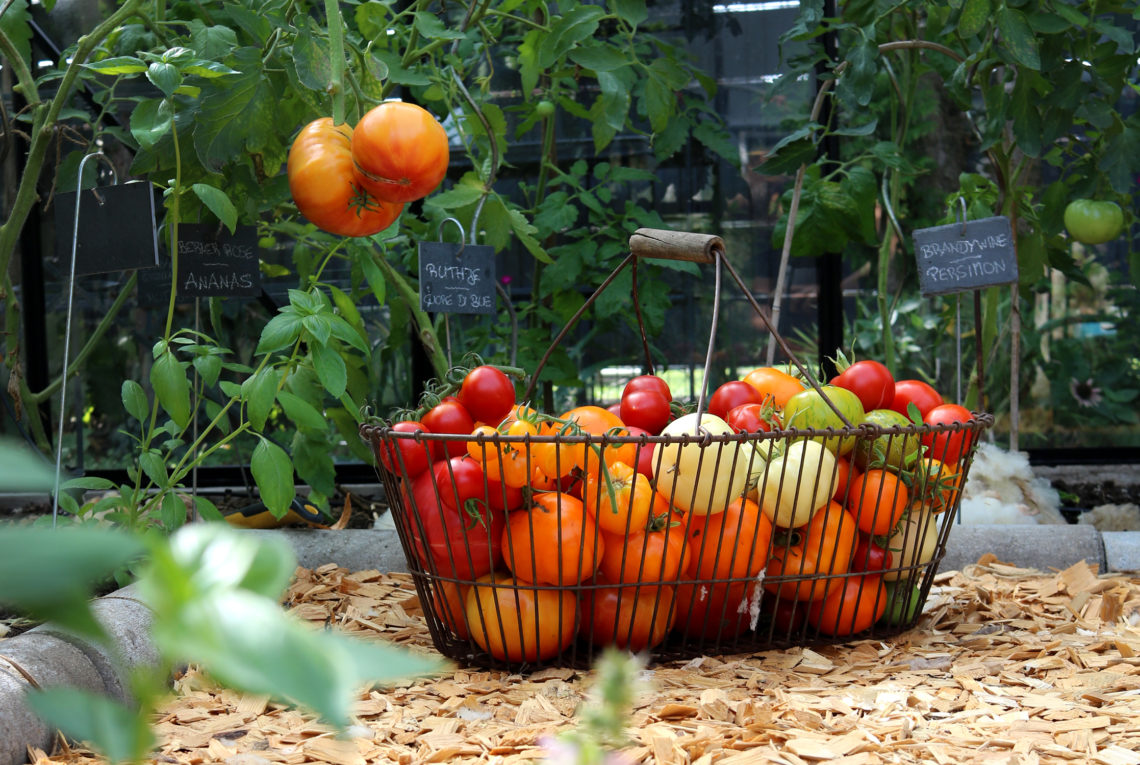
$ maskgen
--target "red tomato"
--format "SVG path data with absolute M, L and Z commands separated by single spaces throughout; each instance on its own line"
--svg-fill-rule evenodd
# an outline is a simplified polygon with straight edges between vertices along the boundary
M 458 508 L 443 499 L 449 495 L 453 501 L 457 495 L 450 485 L 438 486 L 434 470 L 420 474 L 412 483 L 410 491 L 402 490 L 406 512 L 400 520 L 416 558 L 426 570 L 437 575 L 471 581 L 489 572 L 502 561 L 502 534 L 505 523 L 504 516 L 487 508 L 480 502 L 462 502 Z
M 887 602 L 887 591 L 880 576 L 867 574 L 861 577 L 851 577 L 831 582 L 826 597 L 812 603 L 807 615 L 808 622 L 822 633 L 834 636 L 852 635 L 869 629 L 885 613 Z
M 726 418 L 729 411 L 739 406 L 752 403 L 763 404 L 764 397 L 755 387 L 744 381 L 737 380 L 726 382 L 719 386 L 710 398 L 707 405 L 708 412 L 722 419 Z
M 951 466 L 955 465 L 963 454 L 969 451 L 972 440 L 972 433 L 968 430 L 964 429 L 957 431 L 950 431 L 924 434 L 922 440 L 928 451 L 928 456 Z M 932 409 L 923 416 L 923 423 L 935 426 L 969 422 L 973 417 L 972 413 L 966 408 L 956 404 L 943 404 Z
M 465 376 L 458 393 L 458 400 L 467 410 L 475 421 L 495 425 L 499 424 L 510 412 L 515 403 L 515 387 L 510 378 L 500 370 L 492 366 L 485 365 L 474 368 Z
M 414 104 L 387 100 L 364 114 L 355 128 L 351 152 L 358 182 L 376 198 L 385 201 L 404 203 L 420 199 L 435 189 L 446 175 L 449 158 L 448 138 L 445 130 L 430 112 Z
M 926 413 L 935 407 L 943 403 L 942 397 L 934 387 L 923 381 L 914 379 L 896 380 L 893 399 L 887 408 L 900 413 L 909 418 L 908 405 L 913 402 L 918 409 L 920 417 L 925 417 Z
M 770 404 L 746 403 L 735 407 L 729 410 L 725 418 L 728 425 L 736 432 L 751 433 L 770 431 L 774 427 L 778 428 L 780 424 L 777 412 Z
M 422 416 L 421 421 L 431 433 L 470 435 L 475 428 L 475 423 L 471 415 L 463 405 L 455 397 L 448 397 L 430 409 Z M 436 441 L 433 445 L 433 452 L 436 459 L 465 454 L 468 448 L 467 442 L 462 440 Z
M 704 640 L 725 641 L 743 634 L 752 625 L 751 608 L 758 596 L 759 583 L 753 581 L 734 581 L 736 582 L 683 584 L 677 587 L 673 621 L 676 629 L 686 636 Z M 686 573 L 685 578 L 692 578 Z
M 575 636 L 577 600 L 571 592 L 536 588 L 505 575 L 484 576 L 468 589 L 465 602 L 465 613 L 472 640 L 495 658 L 514 662 L 547 660 L 558 656 L 570 646 Z
M 469 513 L 473 510 L 480 510 L 485 498 L 487 484 L 483 466 L 467 454 L 435 462 L 432 467 L 432 473 L 442 502 L 453 509 Z
M 670 400 L 657 390 L 635 390 L 622 395 L 619 407 L 619 415 L 624 423 L 630 427 L 637 427 L 645 430 L 654 435 L 658 435 L 669 422 L 672 416 Z
M 655 443 L 647 443 L 643 444 L 635 444 L 637 449 L 636 454 L 636 468 L 638 472 L 650 479 L 653 479 L 653 459 Z M 628 427 L 630 436 L 653 435 L 646 430 L 632 426 Z
M 508 565 L 518 578 L 537 584 L 560 585 L 575 585 L 593 576 L 604 553 L 604 543 L 596 521 L 585 509 L 581 501 L 567 494 L 556 492 L 536 494 L 532 508 L 511 513 L 502 535 L 502 543 Z
M 380 450 L 379 459 L 385 469 L 407 479 L 414 478 L 426 470 L 430 462 L 429 447 L 428 443 L 410 438 L 393 438 Z M 428 432 L 421 422 L 409 420 L 395 422 L 391 427 L 393 431 L 403 433 Z
M 674 591 L 672 587 L 643 588 L 627 587 L 602 587 L 587 589 L 582 596 L 582 623 L 578 633 L 588 637 L 594 646 L 615 645 L 620 649 L 638 652 L 655 646 L 664 641 L 672 614 Z M 595 578 L 593 584 L 606 584 L 605 579 Z
M 892 567 L 893 557 L 891 552 L 875 543 L 867 534 L 860 534 L 850 565 L 850 572 L 880 572 Z
M 301 214 L 320 229 L 341 236 L 370 236 L 386 229 L 399 217 L 404 204 L 377 200 L 362 188 L 355 177 L 352 154 L 353 129 L 346 124 L 334 125 L 331 117 L 314 120 L 302 129 L 291 145 L 287 163 L 287 172 L 291 194 Z
M 895 380 L 887 367 L 878 361 L 868 359 L 855 362 L 830 382 L 855 393 L 863 404 L 864 410 L 868 412 L 872 410 L 887 407 L 892 403 L 895 393 Z
M 667 401 L 672 401 L 672 396 L 670 388 L 667 382 L 663 379 L 654 375 L 640 375 L 629 380 L 623 390 L 623 397 L 633 391 L 647 390 L 656 391 L 665 397 Z

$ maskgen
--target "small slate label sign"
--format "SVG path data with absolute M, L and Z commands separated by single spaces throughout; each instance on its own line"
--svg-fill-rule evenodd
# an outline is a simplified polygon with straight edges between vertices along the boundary
M 88 275 L 135 269 L 151 268 L 158 263 L 158 250 L 153 186 L 148 182 L 132 182 L 80 191 L 78 231 L 75 238 L 75 275 Z M 56 194 L 54 202 L 54 219 L 56 234 L 56 253 L 66 268 L 70 268 L 76 208 L 76 191 Z
M 996 285 L 1013 283 L 1018 280 L 1018 267 L 1009 218 L 1002 216 L 980 219 L 915 230 L 913 236 L 919 279 L 920 290 L 924 296 L 960 292 Z
M 420 304 L 423 311 L 441 313 L 493 314 L 495 310 L 495 275 L 493 247 L 482 245 L 462 245 L 439 242 L 419 242 L 419 255 Z
M 178 295 L 189 297 L 257 297 L 261 289 L 256 228 L 251 226 L 238 226 L 233 234 L 223 227 L 203 224 L 180 224 L 179 231 Z

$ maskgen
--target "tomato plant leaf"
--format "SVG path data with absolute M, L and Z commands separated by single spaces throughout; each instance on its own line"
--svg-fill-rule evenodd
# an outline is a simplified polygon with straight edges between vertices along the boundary
M 456 40 L 465 38 L 464 32 L 446 26 L 442 20 L 434 14 L 423 11 L 417 11 L 414 15 L 414 26 L 421 36 L 431 40 Z
M 403 64 L 401 55 L 398 51 L 373 49 L 372 55 L 387 67 L 389 80 L 400 85 L 425 87 L 432 84 L 430 78 L 423 74 L 420 68 L 415 67 L 408 69 Z
M 613 0 L 613 9 L 615 13 L 633 27 L 637 27 L 648 19 L 648 12 L 646 0 Z
M 426 200 L 427 204 L 446 210 L 456 209 L 476 203 L 485 193 L 481 185 L 477 186 L 465 183 L 460 183 L 450 189 L 433 195 Z
M 512 208 L 508 212 L 510 225 L 515 235 L 532 256 L 541 262 L 548 264 L 553 262 L 549 255 L 535 237 L 537 230 L 525 217 L 521 211 Z
M 538 51 L 537 64 L 544 69 L 549 69 L 578 44 L 593 36 L 601 19 L 605 14 L 605 10 L 601 7 L 589 5 L 579 5 L 560 16 L 551 24 L 548 38 Z
M 121 398 L 126 412 L 140 422 L 146 423 L 149 413 L 149 403 L 145 392 L 140 384 L 136 381 L 128 379 L 124 381 L 121 387 Z
M 615 46 L 606 42 L 594 41 L 584 44 L 570 51 L 568 55 L 570 60 L 586 69 L 596 72 L 613 71 L 630 63 L 629 57 Z
M 238 74 L 208 83 L 200 98 L 200 118 L 195 120 L 193 132 L 194 146 L 202 166 L 212 172 L 220 172 L 228 162 L 247 158 L 249 152 L 261 149 L 270 136 L 275 136 L 279 97 L 272 90 L 272 79 L 265 74 L 258 48 L 243 47 L 234 51 L 234 64 L 239 70 Z
M 162 62 L 152 62 L 148 67 L 146 73 L 147 79 L 169 99 L 181 84 L 183 75 L 174 64 Z
M 301 429 L 309 429 L 317 431 L 323 431 L 327 428 L 327 424 L 321 413 L 311 404 L 299 396 L 288 391 L 283 390 L 277 392 L 277 399 L 281 404 L 287 416 Z
M 191 188 L 195 194 L 210 211 L 230 230 L 231 234 L 235 232 L 237 221 L 237 210 L 225 192 L 211 185 L 203 183 L 193 183 Z
M 20 57 L 27 63 L 31 64 L 31 40 L 32 36 L 31 17 L 29 13 L 27 0 L 16 0 L 12 4 L 7 6 L 0 16 L 0 27 L 12 43 Z
M 247 404 L 247 417 L 255 430 L 260 431 L 264 429 L 266 421 L 276 399 L 278 376 L 277 371 L 270 367 L 265 367 L 242 383 L 242 392 Z
M 261 500 L 274 516 L 278 518 L 284 517 L 295 496 L 295 488 L 292 463 L 287 453 L 279 446 L 261 437 L 251 456 L 250 468 L 255 481 L 259 489 Z
M 991 13 L 991 0 L 965 0 L 959 18 L 957 30 L 959 36 L 963 39 L 969 39 L 980 33 L 988 23 Z
M 172 351 L 168 350 L 158 357 L 151 370 L 150 379 L 160 405 L 167 413 L 178 427 L 183 429 L 189 425 L 190 415 L 190 387 L 183 364 L 179 362 Z
M 997 21 L 1001 44 L 1012 56 L 1015 62 L 1034 70 L 1040 70 L 1041 62 L 1038 47 L 1037 38 L 1029 24 L 1024 13 L 1016 9 L 1008 7 L 1002 7 L 997 14 Z
M 651 128 L 655 132 L 660 132 L 664 130 L 673 114 L 675 109 L 675 90 L 651 70 L 648 78 L 645 82 L 644 95 L 644 101 Z
M 339 398 L 345 391 L 347 384 L 347 371 L 345 361 L 338 349 L 329 344 L 320 344 L 312 347 L 311 352 L 315 370 L 324 388 L 334 397 Z
M 308 22 L 300 27 L 294 40 L 292 61 L 300 83 L 314 92 L 325 93 L 332 76 L 331 60 L 327 48 L 317 42 L 314 36 L 312 28 L 315 22 L 309 17 Z
M 848 71 L 840 78 L 838 88 L 847 93 L 861 106 L 865 106 L 869 104 L 874 91 L 874 85 L 877 72 L 878 49 L 873 40 L 861 35 L 858 45 L 852 48 L 847 57 L 850 67 Z
M 60 730 L 71 739 L 89 743 L 110 762 L 140 762 L 146 759 L 156 743 L 147 718 L 117 700 L 76 687 L 59 686 L 29 691 L 25 698 L 30 708 L 53 728 Z
M 195 51 L 196 55 L 209 62 L 221 60 L 239 45 L 237 35 L 234 29 L 220 24 L 212 24 L 208 26 L 200 19 L 193 19 L 188 22 L 189 36 L 189 47 Z

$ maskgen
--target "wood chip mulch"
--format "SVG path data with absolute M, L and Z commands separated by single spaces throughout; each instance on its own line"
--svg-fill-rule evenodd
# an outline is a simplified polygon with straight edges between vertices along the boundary
M 631 723 L 627 763 L 826 763 L 845 765 L 884 763 L 1090 763 L 1140 765 L 1140 577 L 1098 574 L 1084 563 L 1056 573 L 1013 568 L 987 556 L 977 565 L 938 575 L 919 627 L 894 638 L 812 648 L 804 647 L 652 665 L 644 673 L 649 691 L 641 695 Z M 307 714 L 267 700 L 220 689 L 192 670 L 177 681 L 176 692 L 157 721 L 157 762 L 244 765 L 321 762 L 342 765 L 448 762 L 516 763 L 543 759 L 539 738 L 574 725 L 574 713 L 590 691 L 592 673 L 550 668 L 527 675 L 454 668 L 445 675 L 362 692 L 348 737 L 341 738 Z M 288 595 L 300 617 L 427 651 L 433 651 L 410 576 L 373 571 L 351 572 L 331 565 L 314 570 L 300 569 Z M 50 756 L 33 751 L 35 765 L 99 762 L 85 751 L 69 750 Z

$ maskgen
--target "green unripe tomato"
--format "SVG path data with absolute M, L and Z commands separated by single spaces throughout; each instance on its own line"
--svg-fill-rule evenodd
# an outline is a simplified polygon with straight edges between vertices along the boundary
M 1124 224 L 1124 218 L 1122 210 L 1115 202 L 1086 199 L 1076 199 L 1066 206 L 1063 217 L 1066 229 L 1073 239 L 1086 244 L 1099 244 L 1113 240 L 1120 234 Z
M 882 622 L 890 626 L 899 626 L 912 623 L 919 608 L 920 592 L 918 587 L 908 582 L 886 582 L 886 610 L 881 618 Z
M 550 100 L 542 99 L 535 106 L 535 114 L 540 118 L 544 119 L 551 116 L 555 110 L 554 104 Z

